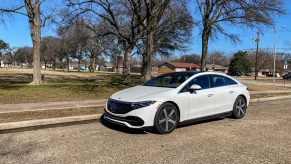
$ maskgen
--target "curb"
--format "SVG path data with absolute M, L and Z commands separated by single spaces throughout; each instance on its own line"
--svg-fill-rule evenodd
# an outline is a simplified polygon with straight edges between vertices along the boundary
M 95 108 L 102 107 L 105 105 L 101 104 L 103 105 L 92 105 L 76 106 L 67 107 L 51 108 L 47 108 L 31 109 L 27 109 L 16 111 L 0 111 L 0 114 L 14 113 L 29 112 L 45 111 L 63 110 L 70 109 L 74 109 L 89 108 Z
M 249 101 L 252 103 L 256 103 L 260 102 L 271 101 L 278 100 L 287 99 L 291 98 L 291 96 L 277 96 L 275 97 L 268 97 L 264 98 L 252 99 Z
M 41 103 L 39 106 L 39 103 L 33 103 L 13 104 L 1 104 L 0 110 L 0 114 L 4 113 L 21 112 L 33 111 L 52 110 L 70 109 L 72 108 L 76 109 L 77 108 L 98 107 L 103 107 L 106 102 L 105 98 L 100 100 L 91 100 L 77 101 L 73 101 L 53 102 L 47 102 Z
M 42 119 L 25 121 L 15 122 L 4 123 L 0 123 L 0 133 L 1 135 L 1 131 L 5 131 L 9 130 L 25 128 L 41 126 L 48 125 L 60 124 L 85 121 L 95 120 L 99 119 L 102 114 L 95 114 L 93 115 L 87 115 L 77 116 L 65 117 L 46 119 Z

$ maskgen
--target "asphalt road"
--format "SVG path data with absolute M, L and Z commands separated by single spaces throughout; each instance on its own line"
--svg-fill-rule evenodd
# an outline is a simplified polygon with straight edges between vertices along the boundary
M 46 128 L 42 129 L 18 132 L 12 132 L 4 134 L 0 134 L 0 163 L 291 163 L 291 99 L 260 103 L 250 106 L 245 118 L 240 120 L 234 120 L 229 118 L 198 123 L 176 129 L 172 134 L 166 135 L 160 135 L 149 132 L 145 132 L 137 130 L 130 130 L 123 128 L 114 128 L 110 126 L 105 126 L 97 121 L 85 124 Z

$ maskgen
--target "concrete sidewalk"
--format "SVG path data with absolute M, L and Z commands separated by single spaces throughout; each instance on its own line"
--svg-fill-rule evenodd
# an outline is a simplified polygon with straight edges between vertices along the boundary
M 0 104 L 0 114 L 3 113 L 19 112 L 28 111 L 32 111 L 51 110 L 66 109 L 75 108 L 94 107 L 103 107 L 107 100 L 105 99 L 101 99 L 99 100 L 89 100 L 77 101 L 73 101 L 53 102 L 47 102 L 35 103 L 31 103 L 11 104 Z

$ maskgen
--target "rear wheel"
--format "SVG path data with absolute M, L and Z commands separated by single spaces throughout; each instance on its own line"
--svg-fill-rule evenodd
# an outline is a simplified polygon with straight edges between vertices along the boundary
M 235 119 L 239 119 L 243 118 L 246 112 L 247 107 L 247 103 L 245 99 L 241 96 L 239 96 L 236 100 L 233 107 L 233 116 Z
M 172 132 L 177 126 L 179 122 L 179 116 L 178 109 L 173 104 L 169 103 L 163 103 L 165 104 L 161 105 L 157 112 L 155 116 L 154 124 L 155 128 L 159 133 L 163 134 L 167 134 Z

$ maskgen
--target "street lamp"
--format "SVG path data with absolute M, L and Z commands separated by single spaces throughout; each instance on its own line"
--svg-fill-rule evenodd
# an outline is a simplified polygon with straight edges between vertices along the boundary
M 277 37 L 277 33 L 280 28 L 285 28 L 285 25 L 282 25 L 276 29 L 275 25 L 274 27 L 273 25 L 274 33 L 274 59 L 273 63 L 274 61 L 273 65 L 274 63 L 273 74 L 273 82 L 275 82 L 276 67 L 275 69 L 276 65 L 276 48 L 277 44 L 276 46 Z

